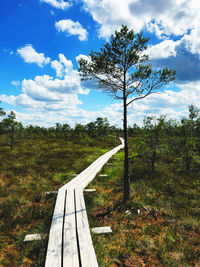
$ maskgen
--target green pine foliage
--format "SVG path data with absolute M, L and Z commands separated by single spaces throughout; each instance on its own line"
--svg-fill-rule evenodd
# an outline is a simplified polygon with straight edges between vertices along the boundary
M 157 70 L 153 69 L 149 61 L 149 56 L 145 54 L 149 39 L 144 37 L 145 36 L 141 33 L 134 34 L 133 30 L 129 30 L 126 25 L 122 25 L 121 29 L 111 36 L 110 41 L 105 44 L 98 52 L 91 51 L 87 60 L 82 58 L 79 61 L 79 73 L 83 80 L 92 80 L 96 82 L 100 89 L 109 93 L 114 99 L 121 100 L 123 104 L 123 124 L 124 148 L 124 175 L 123 179 L 124 183 L 124 201 L 129 200 L 130 194 L 129 160 L 127 125 L 127 107 L 133 102 L 144 98 L 151 94 L 159 91 L 167 84 L 175 79 L 175 70 L 166 68 Z M 151 167 L 154 168 L 154 163 Z

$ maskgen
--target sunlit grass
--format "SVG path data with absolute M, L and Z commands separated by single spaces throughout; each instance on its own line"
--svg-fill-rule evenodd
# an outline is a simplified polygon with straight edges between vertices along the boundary
M 46 252 L 47 240 L 23 243 L 23 240 L 26 234 L 39 233 L 48 233 L 51 223 L 56 198 L 56 194 L 44 195 L 48 191 L 55 191 L 73 178 L 75 174 L 79 173 L 102 154 L 109 150 L 111 143 L 92 139 L 89 140 L 90 144 L 85 140 L 58 138 L 36 138 L 32 139 L 17 140 L 13 150 L 11 153 L 8 146 L 0 146 L 0 252 L 0 266 L 44 266 L 45 254 Z
M 199 182 L 200 172 L 194 172 L 187 176 L 184 171 L 176 170 L 174 166 L 168 166 L 161 161 L 156 164 L 156 172 L 152 173 L 149 163 L 137 158 L 130 162 L 131 178 L 131 198 L 125 205 L 123 202 L 123 188 L 122 184 L 123 170 L 123 153 L 119 152 L 112 161 L 115 166 L 107 166 L 103 168 L 102 173 L 108 174 L 108 177 L 96 177 L 89 187 L 97 189 L 97 193 L 86 196 L 86 202 L 89 220 L 91 227 L 100 226 L 111 226 L 113 233 L 108 235 L 92 235 L 99 266 L 105 267 L 110 266 L 200 266 L 200 212 L 199 206 L 200 192 L 200 186 Z M 130 150 L 132 151 L 133 147 L 135 152 L 136 147 L 132 146 Z

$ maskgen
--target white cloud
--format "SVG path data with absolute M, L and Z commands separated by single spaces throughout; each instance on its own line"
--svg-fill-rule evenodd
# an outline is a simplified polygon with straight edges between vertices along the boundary
M 77 105 L 83 104 L 82 103 L 78 98 L 78 96 L 74 94 L 64 95 L 54 95 L 54 99 L 53 96 L 49 95 L 45 98 L 41 93 L 41 95 L 36 92 L 32 95 L 30 94 L 28 95 L 24 93 L 17 96 L 12 95 L 8 96 L 4 95 L 0 95 L 0 101 L 6 102 L 7 103 L 13 106 L 19 106 L 27 108 L 35 112 L 41 111 L 39 112 L 44 113 L 51 111 L 57 112 L 63 110 L 71 110 L 77 109 Z M 45 122 L 45 115 L 43 119 Z
M 179 86 L 180 90 L 177 92 L 167 89 L 162 92 L 163 93 L 153 94 L 142 100 L 134 102 L 129 108 L 130 117 L 135 116 L 134 112 L 141 122 L 143 117 L 150 115 L 158 116 L 162 114 L 167 114 L 169 117 L 179 119 L 184 116 L 188 116 L 188 105 L 193 104 L 199 106 L 200 100 L 200 81 L 196 82 L 191 82 L 183 84 L 176 84 Z
M 0 95 L 0 101 L 5 102 L 11 105 L 14 105 L 15 103 L 15 101 L 16 97 L 12 95 L 10 96 L 8 96 L 4 94 L 2 95 Z
M 66 32 L 69 35 L 77 35 L 80 41 L 84 41 L 87 40 L 87 30 L 85 30 L 79 22 L 75 22 L 69 19 L 65 19 L 67 20 L 61 20 L 55 23 L 55 26 L 58 31 Z
M 147 52 L 151 55 L 151 59 L 167 58 L 172 56 L 174 57 L 176 56 L 178 51 L 178 47 L 183 48 L 187 51 L 193 54 L 197 54 L 200 58 L 200 18 L 195 21 L 194 27 L 190 32 L 183 35 L 179 40 L 175 41 L 167 39 L 153 46 L 148 48 Z
M 186 48 L 189 49 L 187 50 L 194 54 L 198 54 L 200 57 L 200 19 L 199 19 L 195 21 L 195 25 L 189 34 L 186 34 L 183 38 L 186 44 Z
M 122 127 L 123 110 L 123 106 L 122 102 L 118 101 L 110 105 L 105 106 L 102 110 L 87 111 L 77 106 L 82 103 L 78 98 L 77 94 L 62 94 L 54 92 L 56 99 L 50 98 L 41 100 L 37 100 L 37 96 L 33 95 L 29 90 L 29 94 L 25 93 L 21 94 L 18 96 L 12 96 L 0 95 L 0 100 L 8 103 L 12 105 L 22 105 L 20 106 L 31 108 L 33 114 L 29 115 L 23 114 L 18 114 L 17 119 L 26 124 L 35 124 L 45 126 L 50 126 L 55 125 L 56 122 L 64 123 L 68 123 L 73 126 L 77 122 L 85 124 L 96 119 L 98 117 L 107 117 L 112 125 L 117 125 Z M 175 92 L 168 88 L 161 93 L 157 94 L 153 94 L 142 100 L 134 102 L 128 108 L 128 121 L 129 125 L 133 125 L 135 123 L 142 126 L 144 117 L 150 115 L 158 117 L 158 116 L 167 114 L 167 118 L 173 118 L 178 119 L 188 116 L 188 105 L 193 104 L 199 106 L 200 100 L 200 82 L 191 82 L 186 84 L 179 84 L 180 90 Z
M 37 81 L 38 80 L 42 78 L 43 78 L 44 82 L 46 80 L 47 81 L 51 79 L 52 78 L 47 75 L 43 75 L 45 76 L 35 76 L 37 77 L 33 80 L 29 79 L 30 80 L 25 79 L 23 80 L 22 85 L 22 89 L 23 93 L 24 93 L 30 97 L 34 100 L 39 101 L 58 101 L 59 99 L 56 93 L 54 92 L 49 91 L 47 86 L 45 86 L 45 83 L 43 83 L 43 84 Z
M 38 76 L 36 76 L 34 80 L 29 79 L 29 80 L 25 79 L 23 80 L 22 85 L 22 91 L 33 99 L 39 101 L 59 101 L 60 103 L 61 99 L 63 99 L 65 95 L 86 94 L 90 91 L 82 89 L 79 74 L 75 71 L 74 70 L 71 74 L 67 75 L 65 75 L 64 79 L 54 79 L 48 75 Z
M 51 67 L 54 69 L 55 69 L 57 77 L 62 77 L 66 75 L 64 74 L 71 73 L 73 72 L 73 66 L 71 61 L 66 59 L 66 57 L 62 54 L 60 52 L 59 57 L 59 61 L 57 60 L 52 61 L 51 63 Z
M 35 63 L 40 67 L 42 67 L 50 62 L 50 58 L 49 57 L 45 58 L 44 53 L 39 53 L 33 48 L 31 44 L 27 44 L 26 46 L 21 48 L 17 49 L 18 54 L 23 58 L 26 63 Z
M 60 63 L 64 65 L 65 69 L 65 72 L 68 73 L 72 72 L 73 68 L 73 64 L 72 64 L 71 60 L 67 60 L 65 56 L 64 55 L 60 53 L 59 55 L 59 59 Z
M 59 54 L 59 60 L 55 60 L 51 62 L 51 66 L 56 70 L 57 76 L 60 78 L 54 78 L 46 74 L 42 75 L 43 76 L 38 75 L 33 79 L 24 79 L 21 84 L 22 88 L 22 93 L 17 96 L 9 95 L 11 96 L 4 95 L 0 95 L 0 100 L 8 103 L 12 105 L 17 105 L 25 107 L 31 109 L 31 110 L 38 109 L 45 111 L 50 110 L 59 110 L 76 109 L 78 105 L 83 104 L 78 98 L 78 94 L 87 94 L 90 92 L 86 87 L 82 89 L 81 80 L 79 74 L 76 70 L 73 69 L 73 65 L 71 61 L 66 59 L 66 58 L 63 54 Z M 18 81 L 14 81 L 11 83 L 17 84 Z
M 82 103 L 77 95 L 82 94 L 89 94 L 89 88 L 97 88 L 95 83 L 91 83 L 87 82 L 82 85 L 78 72 L 74 70 L 72 62 L 66 58 L 63 54 L 59 54 L 58 59 L 51 62 L 51 66 L 56 70 L 57 77 L 52 77 L 46 74 L 37 76 L 33 79 L 25 78 L 22 82 L 22 93 L 16 96 L 0 95 L 0 100 L 14 106 L 21 106 L 32 111 L 33 115 L 29 115 L 18 113 L 17 119 L 27 124 L 34 123 L 40 125 L 51 126 L 56 122 L 64 123 L 66 122 L 73 126 L 76 122 L 87 123 L 92 120 L 93 121 L 98 117 L 107 117 L 112 125 L 115 124 L 122 126 L 122 117 L 123 111 L 121 102 L 117 102 L 105 107 L 101 110 L 88 111 L 80 108 Z M 153 94 L 142 100 L 134 102 L 128 109 L 128 119 L 130 126 L 134 123 L 142 125 L 144 116 L 152 115 L 167 114 L 171 117 L 178 118 L 188 114 L 188 105 L 193 104 L 199 106 L 200 100 L 200 81 L 182 84 L 178 84 L 180 90 L 175 92 L 168 88 L 161 94 Z M 157 59 L 157 51 L 162 58 L 176 55 L 176 47 L 184 40 L 175 41 L 165 40 L 149 49 L 153 58 Z M 75 58 L 77 59 L 84 58 L 90 60 L 86 55 L 80 55 Z
M 108 38 L 115 30 L 120 28 L 123 23 L 136 32 L 138 32 L 145 28 L 151 32 L 155 32 L 159 38 L 165 38 L 174 35 L 181 38 L 185 35 L 188 40 L 188 49 L 193 53 L 200 53 L 200 36 L 199 32 L 200 26 L 200 21 L 199 17 L 200 9 L 200 0 L 192 0 L 188 1 L 184 0 L 127 0 L 104 0 L 100 1 L 90 0 L 83 0 L 85 9 L 91 14 L 93 18 L 100 26 L 99 33 L 99 37 Z
M 200 58 L 200 0 L 192 0 L 188 1 L 184 0 L 125 0 L 104 0 L 100 1 L 90 0 L 83 0 L 85 10 L 90 13 L 93 18 L 99 25 L 99 37 L 104 38 L 108 40 L 111 34 L 120 29 L 122 24 L 127 25 L 129 29 L 132 29 L 136 32 L 144 31 L 146 36 L 148 36 L 148 31 L 152 37 L 155 33 L 160 40 L 160 42 L 150 47 L 147 51 L 150 55 L 150 58 L 154 67 L 167 67 L 176 69 L 176 79 L 180 81 L 199 80 Z M 151 39 L 150 42 L 157 42 L 157 39 Z
M 57 77 L 62 77 L 63 75 L 63 66 L 59 61 L 55 60 L 51 62 L 51 66 L 54 70 L 55 69 Z
M 60 110 L 68 110 L 73 111 L 71 110 L 77 109 L 77 106 L 82 104 L 83 103 L 79 100 L 77 95 L 75 94 L 65 94 L 67 95 L 62 96 L 64 95 L 61 96 L 60 101 L 59 101 L 52 103 L 48 103 L 45 105 L 45 109 L 47 110 L 51 110 L 56 112 Z
M 69 8 L 70 7 L 70 3 L 63 0 L 41 0 L 39 1 L 47 3 L 56 8 L 59 9 L 65 10 Z
M 40 101 L 40 102 L 37 101 L 33 99 L 27 95 L 25 94 L 21 94 L 15 97 L 15 102 L 12 104 L 16 105 L 19 105 L 23 107 L 28 108 L 40 110 L 44 107 L 45 103 Z
M 145 54 L 149 54 L 151 59 L 156 59 L 167 58 L 171 56 L 173 56 L 175 57 L 177 52 L 176 49 L 177 46 L 180 45 L 181 41 L 180 40 L 178 41 L 169 40 L 165 40 L 161 42 L 148 48 L 145 52 Z
M 152 94 L 142 100 L 137 101 L 132 103 L 128 108 L 128 124 L 132 125 L 135 123 L 142 126 L 144 117 L 147 116 L 152 116 L 167 115 L 167 118 L 171 118 L 179 120 L 183 117 L 188 117 L 188 105 L 193 104 L 199 107 L 200 99 L 200 81 L 196 82 L 191 82 L 183 84 L 178 85 L 180 89 L 178 92 L 173 91 L 168 88 L 161 93 L 156 94 Z M 106 107 L 100 111 L 94 112 L 94 118 L 91 113 L 86 113 L 84 117 L 89 118 L 93 120 L 98 116 L 103 117 L 107 117 L 112 125 L 116 124 L 122 127 L 123 111 L 123 103 L 119 101 Z
M 10 95 L 11 96 L 4 95 L 0 95 L 0 101 L 6 102 L 7 103 L 13 106 L 19 105 L 20 106 L 32 109 L 39 109 L 41 110 L 45 104 L 44 102 L 39 102 L 32 99 L 32 98 L 25 94 L 19 94 L 18 96 Z
M 58 110 L 46 110 L 42 112 L 37 110 L 25 113 L 15 111 L 17 120 L 22 122 L 24 125 L 28 125 L 32 124 L 33 125 L 37 125 L 47 127 L 51 127 L 56 125 L 54 124 L 58 122 L 63 124 L 68 123 L 69 125 L 74 126 L 77 119 L 79 117 L 81 123 L 85 123 L 89 122 L 86 117 L 87 117 L 87 114 L 81 110 L 71 108 L 64 111 Z M 81 119 L 80 117 L 80 113 L 82 117 Z
M 11 81 L 11 84 L 14 86 L 19 86 L 20 85 L 20 81 Z

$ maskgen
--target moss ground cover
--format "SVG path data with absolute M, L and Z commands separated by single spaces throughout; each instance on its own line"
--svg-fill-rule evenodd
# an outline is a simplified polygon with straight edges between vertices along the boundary
M 196 170 L 186 175 L 184 171 L 176 168 L 176 163 L 166 164 L 165 158 L 160 157 L 155 166 L 155 173 L 152 172 L 150 164 L 141 158 L 137 157 L 131 159 L 130 170 L 131 168 L 131 198 L 127 205 L 123 205 L 123 187 L 122 183 L 123 169 L 123 152 L 119 152 L 111 161 L 115 165 L 103 167 L 102 173 L 108 174 L 108 177 L 96 177 L 89 186 L 98 190 L 94 193 L 85 193 L 86 203 L 90 226 L 111 226 L 114 234 L 104 235 L 93 235 L 93 240 L 99 264 L 100 267 L 116 266 L 200 266 L 200 210 L 199 206 L 200 192 L 200 171 Z M 131 140 L 130 145 L 130 152 L 136 156 L 137 152 L 136 140 Z
M 11 153 L 9 147 L 5 145 L 5 138 L 1 136 L 0 157 L 0 266 L 44 266 L 45 253 L 46 253 L 47 240 L 24 243 L 23 240 L 26 234 L 39 233 L 48 233 L 50 226 L 55 203 L 56 195 L 51 194 L 45 197 L 45 192 L 56 190 L 73 178 L 73 175 L 80 172 L 101 155 L 110 149 L 119 140 L 113 141 L 112 138 L 99 141 L 94 139 L 62 138 L 39 138 L 19 140 L 16 143 Z

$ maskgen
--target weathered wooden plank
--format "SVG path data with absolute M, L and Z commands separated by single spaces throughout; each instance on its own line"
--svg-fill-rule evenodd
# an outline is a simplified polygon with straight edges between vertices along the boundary
M 99 234 L 112 233 L 112 230 L 110 226 L 106 226 L 108 227 L 95 227 L 91 229 L 92 232 L 96 234 Z
M 72 188 L 73 189 L 68 189 L 67 192 L 66 203 L 65 216 L 64 220 L 65 220 L 64 226 L 64 230 L 71 228 L 75 228 L 75 214 L 74 197 L 74 189 Z
M 83 191 L 87 193 L 88 192 L 96 192 L 98 190 L 94 189 L 84 189 Z
M 63 260 L 63 266 L 70 267 L 79 267 L 79 260 L 77 246 L 76 228 L 69 228 L 64 230 L 64 235 Z
M 79 263 L 78 250 L 77 237 L 76 230 L 75 205 L 74 190 L 75 189 L 71 188 L 67 190 L 66 205 L 64 220 L 64 227 L 63 231 L 64 231 L 63 256 L 63 266 L 79 267 Z
M 37 233 L 35 234 L 27 234 L 24 239 L 24 242 L 31 241 L 37 241 L 43 239 L 45 239 L 47 236 L 47 234 Z
M 77 221 L 77 226 L 78 228 L 89 227 L 89 225 L 87 215 L 84 199 L 83 194 L 83 190 L 81 189 L 75 189 L 76 195 L 76 205 Z
M 82 267 L 97 267 L 98 265 L 95 252 L 94 249 L 93 243 L 91 237 L 89 230 L 89 228 L 85 227 L 83 228 L 78 228 L 78 233 L 80 246 L 81 258 Z
M 45 265 L 45 267 L 64 267 L 62 266 L 76 267 L 80 266 L 87 267 L 96 267 L 98 265 L 93 245 L 90 233 L 88 220 L 86 210 L 83 194 L 83 190 L 94 178 L 111 156 L 121 149 L 124 145 L 122 138 L 122 144 L 103 155 L 95 161 L 87 168 L 66 185 L 59 189 L 56 202 L 49 236 L 49 240 Z
M 62 256 L 62 237 L 63 221 L 64 205 L 65 195 L 65 191 L 63 190 L 59 190 L 58 193 L 55 207 L 51 226 L 50 230 L 49 237 L 47 252 L 46 258 L 45 267 L 51 267 L 55 266 L 59 267 L 61 266 Z
M 77 221 L 77 229 L 78 233 L 80 250 L 82 267 L 94 267 L 98 266 L 96 255 L 94 250 L 93 243 L 91 237 L 87 215 L 83 193 L 82 189 L 76 189 L 76 201 Z

